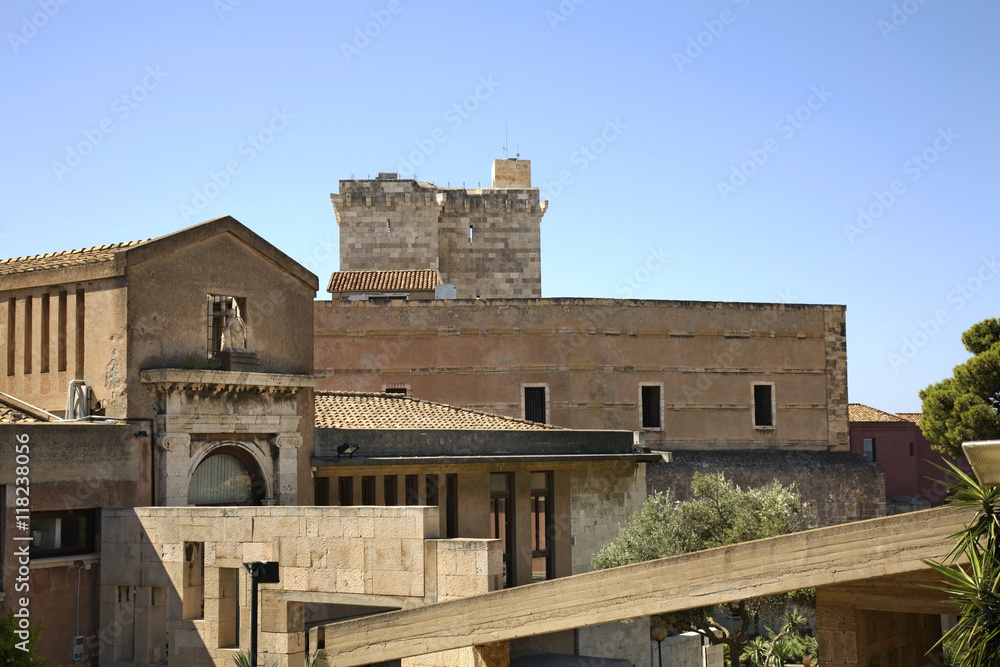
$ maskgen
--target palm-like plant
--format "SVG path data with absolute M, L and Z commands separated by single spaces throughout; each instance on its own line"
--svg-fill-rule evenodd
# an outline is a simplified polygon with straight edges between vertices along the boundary
M 942 562 L 924 561 L 942 576 L 945 582 L 939 589 L 949 594 L 951 600 L 960 606 L 961 614 L 958 623 L 944 634 L 936 646 L 947 643 L 954 650 L 954 667 L 1000 667 L 1000 558 L 998 538 L 1000 534 L 1000 488 L 985 487 L 969 475 L 948 461 L 949 469 L 938 467 L 953 477 L 955 481 L 945 483 L 949 490 L 949 501 L 954 506 L 976 509 L 976 517 L 960 532 L 955 534 L 956 544 Z M 958 564 L 963 559 L 969 560 L 967 565 Z

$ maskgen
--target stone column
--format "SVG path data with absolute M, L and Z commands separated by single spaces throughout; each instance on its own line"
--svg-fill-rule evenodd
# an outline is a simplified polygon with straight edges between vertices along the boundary
M 297 484 L 298 450 L 304 442 L 301 435 L 297 433 L 287 433 L 275 436 L 274 443 L 279 449 L 278 466 L 278 474 L 275 483 L 275 492 L 279 505 L 297 505 Z
M 258 640 L 258 652 L 265 658 L 257 664 L 267 664 L 271 657 L 278 658 L 278 667 L 303 667 L 305 658 L 305 603 L 279 599 L 277 590 L 261 590 L 260 629 Z
M 162 453 L 159 457 L 158 492 L 157 502 L 164 506 L 187 506 L 188 476 L 190 461 L 190 452 L 191 438 L 189 434 L 178 432 L 166 432 L 159 435 L 157 444 Z

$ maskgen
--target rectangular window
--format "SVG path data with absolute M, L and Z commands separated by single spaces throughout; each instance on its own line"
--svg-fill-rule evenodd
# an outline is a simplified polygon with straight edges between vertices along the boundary
M 514 571 L 512 558 L 513 548 L 513 506 L 511 502 L 511 490 L 513 486 L 512 473 L 490 473 L 490 514 L 491 538 L 501 540 L 503 569 L 503 588 L 511 587 L 515 584 Z
M 384 393 L 396 394 L 405 396 L 408 395 L 408 389 L 405 385 L 391 384 L 385 387 Z
M 78 377 L 82 378 L 84 373 L 85 347 L 85 290 L 81 288 L 76 291 L 75 299 L 76 309 L 76 333 L 75 350 L 76 354 L 75 365 L 75 371 Z
M 384 501 L 384 505 L 389 506 L 394 506 L 398 505 L 398 483 L 396 475 L 386 475 L 383 480 Z
M 877 460 L 876 445 L 876 438 L 863 438 L 863 450 L 865 458 L 870 461 L 874 462 Z
M 553 519 L 551 499 L 552 477 L 552 471 L 546 472 L 531 472 L 531 517 L 532 561 L 532 582 L 547 580 L 554 577 L 554 566 L 552 545 L 553 527 Z
M 437 474 L 427 474 L 425 477 L 425 505 L 432 506 L 439 506 L 439 480 Z
M 239 642 L 239 569 L 221 567 L 218 572 L 219 576 L 218 610 L 218 648 L 238 648 Z
M 40 339 L 40 347 L 39 372 L 44 373 L 49 373 L 50 343 L 50 295 L 46 293 L 42 295 L 41 306 Z
M 354 505 L 354 492 L 353 477 L 338 477 L 338 501 L 340 506 L 350 506 Z
M 641 408 L 642 428 L 647 429 L 658 429 L 662 427 L 661 408 L 661 385 L 640 385 L 641 399 Z
M 16 355 L 16 298 L 10 298 L 8 302 L 7 325 L 7 375 L 12 377 L 15 373 Z
M 204 542 L 184 542 L 184 558 L 182 608 L 182 619 L 187 620 L 204 618 Z
M 319 506 L 329 506 L 329 477 L 318 477 L 314 479 L 314 505 Z
M 372 506 L 376 505 L 376 499 L 375 486 L 376 480 L 375 476 L 362 476 L 361 481 L 361 504 L 365 506 Z
M 446 538 L 454 538 L 458 537 L 458 523 L 459 509 L 458 486 L 458 478 L 457 474 L 446 474 Z
M 32 512 L 30 524 L 32 536 L 30 551 L 31 558 L 39 558 L 92 553 L 97 551 L 95 540 L 98 510 L 94 509 L 48 512 Z
M 217 355 L 224 347 L 235 347 L 243 350 L 246 346 L 245 323 L 248 319 L 246 297 L 241 297 L 218 295 L 208 295 L 208 333 L 207 356 L 211 357 Z M 225 341 L 228 318 L 235 318 L 240 326 L 234 328 L 229 326 L 230 336 L 236 340 Z
M 24 301 L 24 330 L 23 371 L 26 375 L 32 373 L 32 358 L 33 342 L 32 327 L 33 323 L 32 318 L 33 299 L 29 294 Z
M 419 490 L 419 475 L 405 475 L 405 501 L 407 506 L 420 505 Z
M 65 372 L 67 367 L 67 325 L 68 296 L 66 291 L 60 291 L 58 297 L 58 303 L 57 326 L 58 331 L 57 370 L 60 372 Z
M 542 423 L 547 423 L 546 398 L 546 386 L 524 386 L 524 419 L 530 421 Z
M 753 384 L 753 398 L 754 426 L 758 428 L 770 428 L 774 427 L 773 395 L 773 383 L 765 384 Z
M 909 456 L 911 457 L 915 457 L 914 444 L 913 442 L 909 443 Z

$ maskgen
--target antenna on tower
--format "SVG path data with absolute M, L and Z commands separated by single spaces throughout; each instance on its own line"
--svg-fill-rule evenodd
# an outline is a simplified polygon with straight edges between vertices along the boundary
M 504 149 L 505 159 L 508 159 L 508 140 L 507 121 L 505 121 L 505 134 Z

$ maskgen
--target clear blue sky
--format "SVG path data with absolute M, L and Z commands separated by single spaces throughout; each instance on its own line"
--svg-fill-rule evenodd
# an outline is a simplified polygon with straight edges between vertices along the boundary
M 573 0 L 487 2 L 182 0 L 165 3 L 8 0 L 0 6 L 0 70 L 3 80 L 0 257 L 17 256 L 156 236 L 230 213 L 323 278 L 337 268 L 337 229 L 329 197 L 342 179 L 394 170 L 445 186 L 489 184 L 491 160 L 502 157 L 506 125 L 511 149 L 532 160 L 534 182 L 551 203 L 542 225 L 543 295 L 846 304 L 850 399 L 891 411 L 919 411 L 917 392 L 968 358 L 958 337 L 970 324 L 999 314 L 1000 284 L 997 184 L 999 179 L 1000 4 L 992 0 L 830 0 L 826 2 L 725 0 L 685 3 Z

